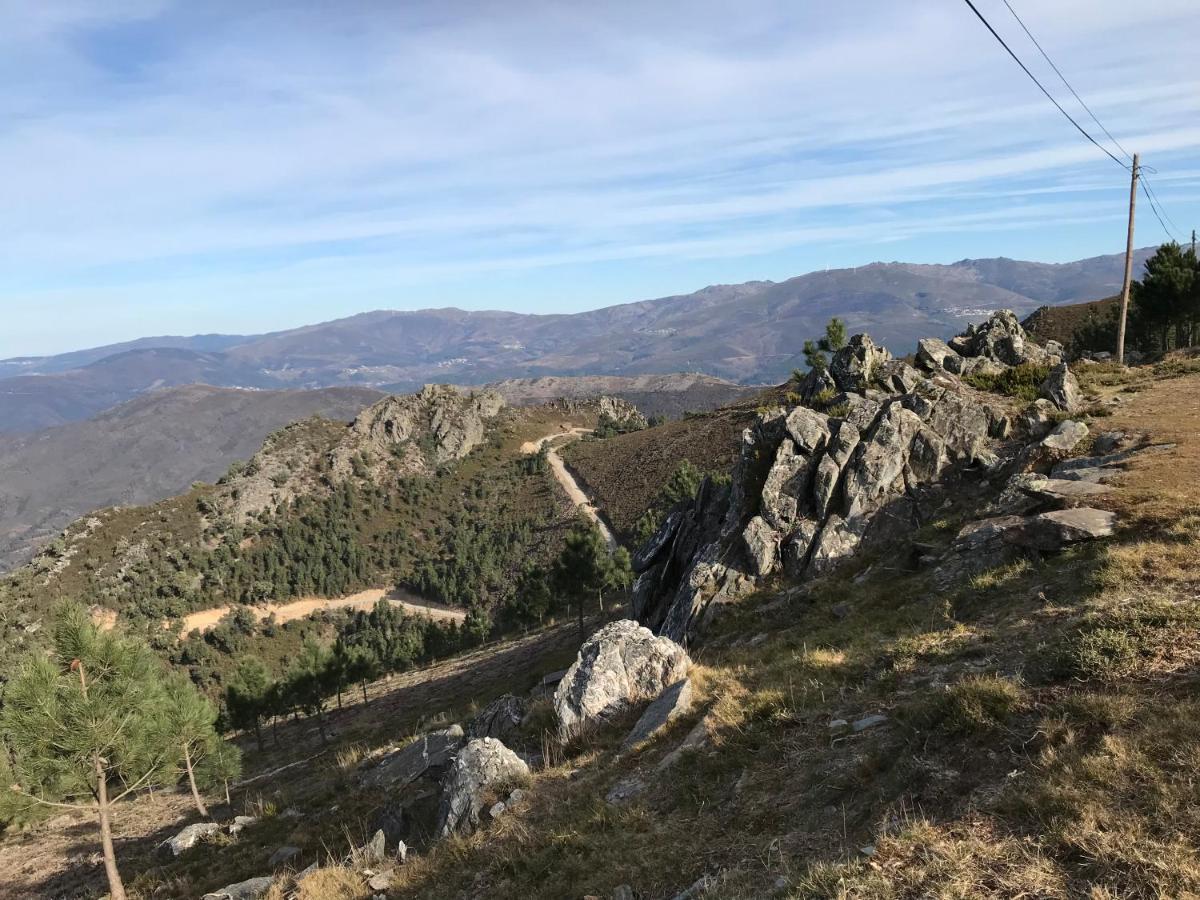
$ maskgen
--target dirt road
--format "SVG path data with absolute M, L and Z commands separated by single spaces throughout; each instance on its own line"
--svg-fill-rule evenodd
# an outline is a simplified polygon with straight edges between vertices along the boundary
M 554 476 L 576 507 L 595 523 L 603 536 L 610 552 L 617 548 L 617 539 L 607 524 L 600 516 L 597 508 L 569 470 L 551 442 L 566 438 L 560 443 L 565 443 L 591 432 L 588 428 L 563 426 L 562 430 L 547 435 L 534 441 L 526 442 L 521 449 L 523 453 L 536 453 L 544 446 L 547 451 L 547 458 Z
M 414 596 L 381 588 L 366 590 L 340 598 L 303 598 L 286 603 L 250 608 L 260 622 L 273 613 L 279 623 L 305 617 L 322 610 L 342 609 L 369 610 L 381 599 L 386 599 L 410 613 L 428 615 L 435 620 L 461 622 L 465 619 L 465 611 L 430 603 Z M 207 630 L 217 624 L 230 610 L 231 606 L 222 606 L 190 614 L 183 619 L 183 634 L 195 630 Z

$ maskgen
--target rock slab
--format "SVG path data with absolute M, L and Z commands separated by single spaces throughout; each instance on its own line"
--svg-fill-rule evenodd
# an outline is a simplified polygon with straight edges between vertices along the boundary
M 621 748 L 626 750 L 634 747 L 651 738 L 678 717 L 691 709 L 693 702 L 693 692 L 691 680 L 686 678 L 668 687 L 660 696 L 649 705 L 625 739 Z

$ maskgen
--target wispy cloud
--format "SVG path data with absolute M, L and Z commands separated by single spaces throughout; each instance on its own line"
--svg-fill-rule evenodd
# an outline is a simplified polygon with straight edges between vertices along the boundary
M 959 5 L 934 1 L 830 5 L 756 0 L 731 9 L 720 3 L 496 4 L 188 4 L 163 0 L 22 4 L 0 1 L 0 271 L 0 301 L 14 326 L 0 337 L 0 354 L 48 350 L 158 330 L 262 329 L 374 307 L 450 302 L 472 307 L 573 308 L 698 286 L 709 278 L 781 277 L 829 262 L 854 264 L 903 250 L 921 261 L 1043 248 L 1049 258 L 1116 249 L 1123 175 L 1075 134 Z M 1196 31 L 1191 0 L 1144 3 L 1132 28 L 1116 0 L 1071 0 L 1022 12 L 1113 132 L 1159 167 L 1158 190 L 1180 224 L 1196 218 L 1195 173 L 1200 163 L 1200 77 L 1192 64 Z M 986 0 L 984 10 L 1016 39 L 1002 4 Z M 45 309 L 72 312 L 48 329 Z

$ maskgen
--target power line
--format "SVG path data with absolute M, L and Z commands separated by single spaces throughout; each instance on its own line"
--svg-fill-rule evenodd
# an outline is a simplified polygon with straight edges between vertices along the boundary
M 1005 5 L 1046 61 L 1058 76 L 1063 83 L 1096 124 L 1112 142 L 1127 158 L 1131 158 L 1129 153 L 1101 122 L 1076 91 L 1037 40 L 1008 0 L 1004 0 Z
M 1143 181 L 1156 204 L 1173 228 L 1182 231 L 1170 215 L 1157 193 L 1149 183 L 1143 173 Z M 1172 236 L 1178 240 L 1178 236 L 1172 233 Z
M 971 0 L 963 0 L 1025 73 L 1038 87 L 1042 92 L 1084 137 L 1124 169 L 1128 170 L 1129 166 L 1123 162 L 1097 141 L 1073 118 L 1042 84 L 987 20 Z
M 1141 180 L 1143 191 L 1150 205 L 1151 209 L 1163 230 L 1169 238 L 1178 242 L 1177 237 L 1166 225 L 1155 201 L 1155 197 L 1152 193 L 1144 177 Z

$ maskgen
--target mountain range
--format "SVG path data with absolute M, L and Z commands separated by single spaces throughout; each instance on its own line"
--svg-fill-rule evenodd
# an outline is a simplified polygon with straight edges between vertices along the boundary
M 1124 257 L 1116 253 L 1059 265 L 999 258 L 962 261 L 948 265 L 885 263 L 811 273 L 779 282 L 762 281 L 707 287 L 693 293 L 618 305 L 582 313 L 543 315 L 452 309 L 369 312 L 329 322 L 270 334 L 151 338 L 48 357 L 0 360 L 0 433 L 22 433 L 85 419 L 151 389 L 197 383 L 228 387 L 271 389 L 359 386 L 394 392 L 408 392 L 427 382 L 469 384 L 564 375 L 634 375 L 699 372 L 742 383 L 777 382 L 802 363 L 801 345 L 835 315 L 845 320 L 851 332 L 865 331 L 902 353 L 926 335 L 948 336 L 994 308 L 1009 307 L 1023 316 L 1044 305 L 1098 299 L 1120 288 Z M 1137 251 L 1138 266 L 1153 251 Z

